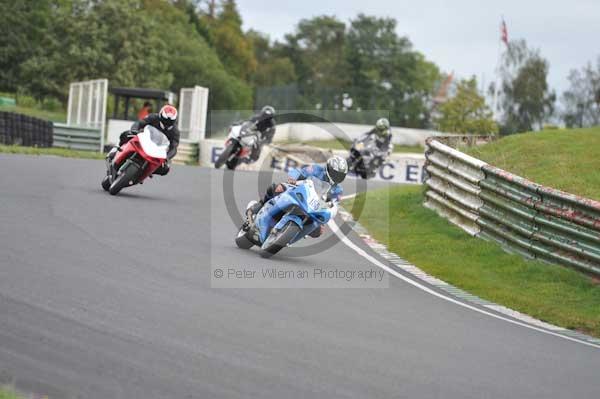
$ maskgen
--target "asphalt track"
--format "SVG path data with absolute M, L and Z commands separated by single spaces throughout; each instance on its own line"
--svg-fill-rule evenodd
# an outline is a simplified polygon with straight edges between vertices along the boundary
M 232 241 L 236 230 L 223 202 L 223 172 L 193 167 L 175 167 L 171 175 L 128 190 L 112 198 L 99 187 L 104 164 L 99 161 L 7 155 L 0 155 L 0 382 L 14 383 L 19 389 L 55 397 L 82 398 L 538 398 L 600 398 L 600 350 L 541 333 L 486 316 L 432 296 L 392 276 L 388 288 L 356 289 L 210 288 L 213 267 L 246 265 L 288 267 L 369 268 L 368 262 L 340 242 L 321 253 L 304 257 L 282 255 L 266 261 L 255 253 L 237 249 Z M 239 207 L 257 195 L 257 174 L 241 171 L 235 175 L 235 195 L 224 194 Z M 351 234 L 349 239 L 363 247 L 359 239 Z

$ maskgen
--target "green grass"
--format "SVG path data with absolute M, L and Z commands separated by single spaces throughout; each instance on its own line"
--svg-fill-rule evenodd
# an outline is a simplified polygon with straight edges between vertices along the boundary
M 8 145 L 0 145 L 0 153 L 20 154 L 31 155 L 51 155 L 72 158 L 99 159 L 104 159 L 105 155 L 99 152 L 73 150 L 69 149 L 57 148 L 25 147 L 26 146 Z
M 39 118 L 44 120 L 48 120 L 59 123 L 66 123 L 66 113 L 63 111 L 49 111 L 36 108 L 25 107 L 19 106 L 12 106 L 2 105 L 0 107 L 0 111 L 7 112 L 12 112 L 31 116 Z
M 319 140 L 305 141 L 301 143 L 311 146 L 314 146 L 320 148 L 324 148 L 338 150 L 345 150 L 349 149 L 352 143 L 348 141 L 332 139 L 333 140 Z M 393 153 L 424 153 L 424 148 L 418 145 L 414 146 L 398 145 L 394 145 Z M 289 142 L 286 144 L 298 144 L 298 142 Z
M 388 248 L 428 273 L 480 297 L 530 315 L 540 320 L 600 337 L 600 289 L 591 278 L 569 268 L 524 259 L 520 256 L 506 253 L 498 245 L 470 236 L 435 213 L 423 207 L 423 188 L 414 186 L 396 186 L 359 195 L 354 201 L 364 203 L 364 209 L 360 215 L 353 209 L 354 217 L 379 241 L 386 244 Z M 347 209 L 351 209 L 353 201 L 349 201 L 344 204 Z
M 0 399 L 22 399 L 23 397 L 19 395 L 12 390 L 11 390 L 6 387 L 0 386 Z
M 477 147 L 462 150 L 493 165 L 541 184 L 590 198 L 600 199 L 600 127 L 595 128 L 567 130 L 548 130 L 539 132 L 519 134 L 506 137 L 496 142 Z

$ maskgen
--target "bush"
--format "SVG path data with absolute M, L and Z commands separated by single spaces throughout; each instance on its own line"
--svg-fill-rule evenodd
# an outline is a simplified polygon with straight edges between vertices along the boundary
M 59 111 L 64 109 L 63 105 L 61 101 L 55 98 L 51 97 L 47 97 L 42 101 L 41 108 L 48 111 L 52 111 L 54 112 Z
M 22 92 L 18 92 L 16 96 L 16 101 L 18 106 L 28 108 L 38 108 L 38 103 L 35 98 L 26 94 Z

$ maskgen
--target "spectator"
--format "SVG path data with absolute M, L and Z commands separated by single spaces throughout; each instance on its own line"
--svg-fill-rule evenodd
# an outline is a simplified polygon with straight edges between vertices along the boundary
M 151 112 L 152 114 L 152 106 L 150 102 L 146 101 L 143 105 L 143 106 L 140 110 L 137 115 L 138 120 L 142 120 L 146 118 Z

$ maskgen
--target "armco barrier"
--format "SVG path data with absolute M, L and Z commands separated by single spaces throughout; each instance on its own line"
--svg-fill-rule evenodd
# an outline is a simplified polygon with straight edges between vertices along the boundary
M 480 191 L 479 182 L 485 178 L 481 168 L 485 163 L 460 152 L 437 141 L 432 140 L 427 142 L 426 159 L 426 177 L 425 184 L 427 188 L 425 206 L 436 211 L 474 236 L 479 233 L 480 229 L 477 223 L 479 208 L 484 204 L 479 195 Z
M 101 138 L 100 129 L 78 127 L 55 123 L 54 125 L 53 138 L 55 147 L 67 148 L 71 149 L 93 151 L 101 151 Z
M 426 160 L 426 181 L 425 206 L 436 211 L 471 234 L 500 243 L 505 249 L 532 258 L 571 266 L 590 273 L 600 274 L 600 202 L 584 198 L 537 184 L 464 154 L 433 139 L 429 139 L 427 143 Z

